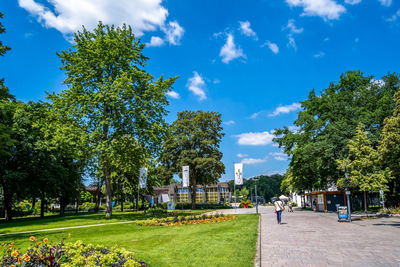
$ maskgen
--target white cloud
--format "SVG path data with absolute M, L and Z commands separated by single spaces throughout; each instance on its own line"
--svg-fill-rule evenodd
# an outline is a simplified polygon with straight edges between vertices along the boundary
M 181 98 L 180 97 L 179 93 L 178 93 L 174 91 L 170 91 L 170 92 L 165 93 L 172 98 L 177 99 Z
M 263 111 L 261 111 L 253 113 L 250 117 L 250 119 L 254 119 L 258 117 Z
M 400 8 L 393 16 L 387 19 L 386 20 L 386 21 L 391 22 L 397 21 L 397 20 L 400 16 Z
M 285 114 L 290 112 L 295 111 L 301 108 L 301 104 L 299 103 L 292 103 L 291 105 L 281 106 L 277 107 L 274 111 L 274 112 L 268 115 L 271 117 L 273 117 L 281 114 Z
M 302 16 L 318 16 L 324 19 L 324 20 L 328 20 L 339 19 L 341 14 L 346 12 L 345 7 L 341 5 L 336 3 L 336 1 L 330 0 L 286 0 L 290 7 L 302 7 L 303 11 Z M 379 1 L 385 1 L 381 0 Z
M 200 101 L 206 99 L 205 89 L 205 83 L 202 77 L 195 71 L 193 72 L 194 76 L 193 77 L 188 79 L 188 83 L 187 85 L 188 89 L 194 93 L 198 98 Z
M 288 42 L 287 46 L 290 47 L 291 47 L 296 50 L 297 50 L 297 46 L 296 45 L 295 40 L 292 36 L 288 36 Z
M 268 171 L 264 173 L 264 175 L 269 176 L 276 175 L 274 174 L 284 175 L 286 172 L 286 170 L 282 171 L 281 169 L 281 171 L 275 170 L 271 170 L 273 171 Z
M 275 160 L 282 161 L 288 160 L 287 157 L 287 155 L 285 153 L 281 152 L 272 152 L 268 154 L 272 156 L 273 156 Z
M 70 40 L 73 34 L 82 29 L 82 24 L 89 30 L 94 29 L 101 20 L 104 24 L 120 26 L 124 23 L 132 26 L 132 30 L 136 35 L 141 36 L 146 32 L 160 30 L 164 31 L 166 35 L 166 40 L 173 44 L 179 44 L 179 40 L 182 36 L 183 30 L 176 21 L 170 22 L 166 25 L 166 21 L 168 14 L 168 10 L 161 5 L 162 0 L 120 0 L 116 1 L 108 0 L 45 0 L 36 2 L 35 0 L 18 0 L 19 6 L 27 11 L 33 16 L 37 18 L 38 22 L 48 28 L 54 28 L 63 34 L 66 39 Z
M 231 125 L 235 124 L 235 121 L 231 120 L 223 122 L 223 124 L 227 125 Z
M 237 58 L 241 58 L 239 57 L 245 58 L 245 54 L 244 56 L 242 49 L 240 47 L 236 47 L 234 40 L 233 34 L 227 34 L 227 38 L 226 42 L 222 48 L 221 48 L 219 56 L 222 57 L 222 62 L 227 64 L 231 61 Z
M 267 131 L 263 132 L 252 132 L 235 135 L 234 137 L 238 138 L 238 144 L 241 145 L 260 146 L 267 145 L 273 143 L 272 139 L 275 137 L 275 136 Z
M 392 0 L 379 0 L 379 2 L 380 2 L 382 6 L 386 6 L 387 7 L 391 6 L 392 2 Z
M 358 4 L 363 0 L 345 0 L 346 5 L 347 4 L 354 5 Z
M 288 30 L 289 32 L 288 37 L 287 35 L 288 39 L 287 47 L 291 47 L 296 50 L 297 50 L 296 41 L 295 43 L 294 35 L 302 33 L 304 29 L 302 28 L 297 28 L 294 23 L 295 22 L 293 19 L 289 19 L 288 23 L 284 28 L 283 26 L 283 30 Z
M 279 53 L 279 48 L 276 44 L 271 42 L 268 40 L 261 46 L 268 46 L 269 49 L 275 54 Z
M 239 153 L 238 152 L 237 157 L 241 158 L 246 157 L 249 155 L 247 154 L 243 154 Z
M 292 132 L 297 133 L 300 129 L 300 127 L 296 126 L 289 126 L 288 129 Z
M 146 46 L 151 47 L 158 47 L 164 45 L 164 40 L 161 38 L 157 36 L 152 36 L 150 42 L 151 43 L 146 43 Z
M 243 159 L 242 159 L 241 163 L 245 165 L 254 165 L 266 162 L 267 160 L 267 158 L 260 158 L 262 159 L 258 158 L 259 159 L 255 158 L 245 158 Z
M 241 33 L 249 37 L 255 37 L 253 38 L 258 39 L 257 36 L 257 34 L 252 30 L 250 26 L 250 22 L 248 21 L 243 21 L 245 22 L 239 21 L 240 25 L 240 29 Z
M 177 21 L 171 21 L 173 22 L 169 22 L 167 26 L 163 29 L 166 34 L 166 39 L 170 44 L 174 45 L 178 45 L 180 44 L 180 40 L 182 37 L 184 33 L 184 29 L 181 27 Z
M 284 29 L 288 29 L 291 34 L 298 34 L 302 33 L 304 29 L 302 28 L 297 28 L 294 24 L 295 20 L 293 19 L 289 19 L 288 23 L 286 27 L 284 27 Z
M 319 53 L 313 55 L 314 58 L 319 58 L 325 56 L 325 52 L 319 51 L 321 52 L 317 52 Z
M 385 85 L 385 81 L 384 80 L 376 79 L 372 79 L 371 82 L 372 85 L 376 85 L 378 87 L 383 87 Z

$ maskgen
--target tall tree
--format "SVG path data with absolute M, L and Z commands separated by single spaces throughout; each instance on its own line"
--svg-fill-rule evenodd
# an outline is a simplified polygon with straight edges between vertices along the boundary
M 221 140 L 223 136 L 221 124 L 221 115 L 216 112 L 192 111 L 184 111 L 178 113 L 178 117 L 173 123 L 170 128 L 170 133 L 169 137 L 165 143 L 163 152 L 160 158 L 161 162 L 160 168 L 160 172 L 164 174 L 169 174 L 169 180 L 172 180 L 172 174 L 179 174 L 181 177 L 182 166 L 189 166 L 189 167 L 192 207 L 194 210 L 196 201 L 196 189 L 198 184 L 204 185 L 217 182 L 220 177 L 225 171 L 225 166 L 221 161 L 223 154 L 219 150 Z
M 360 122 L 357 127 L 356 134 L 350 141 L 348 146 L 349 150 L 349 154 L 347 158 L 337 160 L 338 165 L 338 169 L 344 173 L 346 167 L 347 168 L 349 176 L 355 186 L 364 192 L 364 206 L 366 213 L 368 208 L 367 199 L 367 193 L 370 191 L 376 191 L 383 190 L 388 182 L 392 177 L 388 168 L 381 170 L 378 161 L 379 159 L 377 150 L 372 147 L 372 143 L 369 139 L 363 125 Z M 342 181 L 341 179 L 337 181 L 340 186 Z
M 362 122 L 365 126 L 373 145 L 377 146 L 384 119 L 392 113 L 394 108 L 393 95 L 398 90 L 400 83 L 400 77 L 396 74 L 388 74 L 379 81 L 372 76 L 366 76 L 359 71 L 350 71 L 341 75 L 340 80 L 336 83 L 330 83 L 329 87 L 322 91 L 317 95 L 313 89 L 310 93 L 307 100 L 301 102 L 302 108 L 293 124 L 299 128 L 294 132 L 287 127 L 276 129 L 275 135 L 278 137 L 274 139 L 291 158 L 290 164 L 292 179 L 301 190 L 323 189 L 330 185 L 335 183 L 341 174 L 337 168 L 337 159 L 345 159 L 349 154 L 348 143 L 353 136 L 358 123 Z
M 168 103 L 166 96 L 176 78 L 170 78 L 165 80 L 162 76 L 155 81 L 152 75 L 144 70 L 147 59 L 142 53 L 144 46 L 134 35 L 131 28 L 125 25 L 118 27 L 102 25 L 101 21 L 93 33 L 85 29 L 75 34 L 75 43 L 71 49 L 58 53 L 62 63 L 61 69 L 66 71 L 67 77 L 64 82 L 69 88 L 57 95 L 53 94 L 49 96 L 59 117 L 85 134 L 85 148 L 90 150 L 90 154 L 95 160 L 106 186 L 106 217 L 110 217 L 112 213 L 112 202 L 111 179 L 114 161 L 111 152 L 119 142 L 113 142 L 128 135 L 134 139 L 145 149 L 148 156 L 155 154 L 159 151 L 165 132 L 165 126 L 164 117 L 167 113 L 165 107 Z
M 389 183 L 391 184 L 390 189 L 391 189 L 389 202 L 392 205 L 398 204 L 400 201 L 400 90 L 395 94 L 396 106 L 392 116 L 385 119 L 378 150 L 380 158 L 381 165 L 389 167 L 393 175 L 394 179 Z

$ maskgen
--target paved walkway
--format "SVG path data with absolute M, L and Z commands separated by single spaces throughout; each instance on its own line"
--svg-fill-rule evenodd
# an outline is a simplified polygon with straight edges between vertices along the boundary
M 400 217 L 356 220 L 351 223 L 337 222 L 337 213 L 317 213 L 298 209 L 292 213 L 284 212 L 282 216 L 282 224 L 278 226 L 272 207 L 260 207 L 261 211 L 261 266 L 363 266 L 400 266 Z
M 282 225 L 277 225 L 276 216 L 273 212 L 273 207 L 260 207 L 260 243 L 256 261 L 256 266 L 292 266 L 296 267 L 307 266 L 355 266 L 359 267 L 378 266 L 393 266 L 400 267 L 400 217 L 393 217 L 373 219 L 355 220 L 351 223 L 343 222 L 337 222 L 337 213 L 318 213 L 297 209 L 292 213 L 284 212 L 282 216 Z M 254 213 L 256 209 L 223 210 L 222 213 Z

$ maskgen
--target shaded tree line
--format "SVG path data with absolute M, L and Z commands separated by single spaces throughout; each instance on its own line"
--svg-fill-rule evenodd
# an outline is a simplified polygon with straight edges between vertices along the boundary
M 296 130 L 289 130 L 289 126 L 276 130 L 274 139 L 289 157 L 290 161 L 288 170 L 282 185 L 283 190 L 290 188 L 300 193 L 309 190 L 321 190 L 335 184 L 339 186 L 351 187 L 355 190 L 370 191 L 386 190 L 392 205 L 399 202 L 399 181 L 400 176 L 398 170 L 400 138 L 398 127 L 398 116 L 400 77 L 397 73 L 390 73 L 378 81 L 374 76 L 366 75 L 359 71 L 350 71 L 341 75 L 338 83 L 331 82 L 329 87 L 317 94 L 313 88 L 306 100 L 301 101 L 302 109 L 294 123 Z M 344 179 L 346 169 L 350 179 Z

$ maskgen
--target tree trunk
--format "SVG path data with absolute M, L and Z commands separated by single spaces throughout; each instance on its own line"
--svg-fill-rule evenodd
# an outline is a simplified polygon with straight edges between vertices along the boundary
M 364 206 L 365 212 L 366 214 L 368 209 L 367 198 L 367 191 L 364 191 Z
M 80 196 L 77 196 L 75 200 L 75 215 L 79 214 L 78 213 L 78 209 L 79 203 L 78 201 Z
M 40 218 L 44 218 L 45 202 L 45 193 L 42 189 L 41 204 Z
M 105 167 L 104 173 L 103 171 L 105 181 L 106 189 L 106 218 L 110 218 L 112 214 L 112 199 L 111 182 L 109 175 L 108 177 L 107 167 Z
M 3 185 L 4 202 L 5 219 L 6 221 L 10 221 L 12 218 L 12 195 L 8 194 L 6 189 Z
M 36 198 L 34 195 L 32 198 L 32 209 L 34 209 L 36 204 Z
M 123 212 L 123 208 L 124 200 L 123 195 L 121 198 L 121 212 Z
M 99 210 L 100 202 L 100 179 L 98 179 L 96 191 L 96 199 L 95 208 L 95 212 L 96 214 Z

